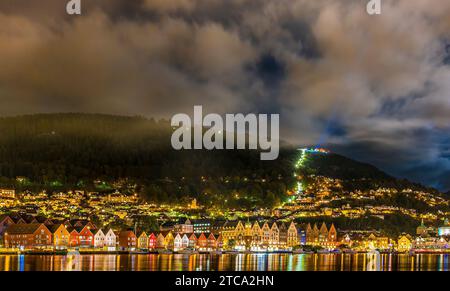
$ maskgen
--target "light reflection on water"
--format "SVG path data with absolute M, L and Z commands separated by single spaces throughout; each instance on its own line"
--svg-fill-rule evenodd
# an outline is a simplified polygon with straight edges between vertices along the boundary
M 0 270 L 5 271 L 217 271 L 347 271 L 437 271 L 449 271 L 450 254 L 424 254 L 411 256 L 406 254 L 397 255 L 387 254 L 378 255 L 368 254 L 239 254 L 210 255 L 206 254 L 186 255 L 179 254 L 167 255 L 150 254 L 118 255 L 106 255 L 82 255 L 70 257 L 55 255 L 0 255 Z

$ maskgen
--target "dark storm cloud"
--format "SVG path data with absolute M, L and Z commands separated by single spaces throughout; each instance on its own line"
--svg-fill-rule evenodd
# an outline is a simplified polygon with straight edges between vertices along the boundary
M 392 173 L 444 188 L 449 186 L 450 163 L 448 158 L 450 121 L 450 73 L 448 40 L 450 36 L 450 1 L 434 0 L 433 5 L 423 0 L 384 0 L 382 16 L 370 17 L 365 12 L 365 1 L 307 0 L 84 0 L 83 16 L 69 17 L 64 12 L 65 0 L 2 0 L 0 4 L 0 114 L 7 115 L 41 112 L 95 112 L 168 117 L 179 112 L 191 112 L 193 105 L 201 104 L 210 112 L 280 112 L 284 139 L 297 143 L 327 146 L 352 157 L 371 162 Z

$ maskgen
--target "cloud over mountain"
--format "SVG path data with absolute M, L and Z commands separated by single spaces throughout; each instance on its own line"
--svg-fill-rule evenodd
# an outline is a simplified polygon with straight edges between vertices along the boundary
M 281 114 L 283 138 L 295 142 L 328 146 L 342 153 L 371 162 L 396 175 L 405 176 L 442 188 L 450 188 L 449 136 L 450 118 L 450 2 L 446 0 L 383 0 L 382 16 L 368 16 L 365 10 L 366 1 L 304 0 L 138 0 L 134 1 L 116 0 L 83 1 L 83 17 L 70 17 L 65 14 L 64 1 L 54 0 L 31 1 L 19 0 L 3 0 L 0 4 L 0 114 L 7 115 L 41 112 L 61 112 L 77 111 L 169 117 L 175 113 L 192 110 L 193 105 L 200 104 L 209 112 L 276 112 Z

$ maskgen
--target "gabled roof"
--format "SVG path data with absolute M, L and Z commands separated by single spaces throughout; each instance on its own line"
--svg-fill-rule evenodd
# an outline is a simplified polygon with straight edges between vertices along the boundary
M 116 239 L 118 236 L 117 232 L 113 231 L 112 229 L 108 229 L 108 231 L 103 233 L 106 235 L 104 236 L 110 236 L 110 233 L 112 233 L 112 237 L 113 235 Z
M 105 232 L 101 229 L 95 229 L 91 231 L 94 235 L 96 235 L 101 232 L 104 236 L 105 234 Z
M 206 240 L 207 238 L 207 236 L 203 233 L 202 232 L 198 238 L 198 239 L 202 239 L 201 238 Z
M 8 215 L 0 215 L 0 222 L 2 222 L 6 219 L 8 219 L 12 221 L 13 222 L 15 221 Z
M 145 236 L 148 237 L 147 233 L 144 231 L 142 231 L 142 233 L 141 231 L 137 237 Z
M 15 223 L 31 223 L 33 217 L 25 214 L 13 213 L 12 214 L 1 216 L 0 222 L 1 221 L 8 217 Z
M 255 226 L 255 225 L 259 227 L 257 228 L 261 228 L 262 226 L 258 221 L 254 221 L 252 227 L 253 229 Z
M 42 223 L 49 224 L 53 224 L 53 222 L 48 218 L 41 216 L 36 216 L 35 219 L 37 222 Z
M 78 231 L 73 227 L 69 227 L 71 226 L 67 227 L 68 232 L 71 233 L 76 232 L 78 235 Z
M 270 226 L 269 221 L 268 223 L 267 221 L 263 223 L 261 227 L 262 228 L 264 228 L 266 225 L 270 230 Z
M 47 227 L 53 235 L 62 225 L 65 229 L 65 226 L 62 224 L 51 224 L 53 225 L 48 225 Z
M 320 228 L 320 232 L 328 232 L 328 229 L 325 223 L 323 222 Z
M 160 234 L 165 238 L 167 235 L 172 234 L 170 235 L 174 236 L 172 231 L 162 231 L 158 234 Z
M 92 230 L 88 228 L 85 226 L 81 226 L 79 227 L 75 227 L 75 228 L 79 234 L 80 233 L 84 230 L 87 230 L 92 233 L 94 232 L 94 229 Z
M 20 221 L 20 218 L 24 221 L 29 224 L 39 223 L 39 222 L 36 218 L 36 217 L 26 214 L 22 214 L 18 216 L 20 217 L 19 219 Z

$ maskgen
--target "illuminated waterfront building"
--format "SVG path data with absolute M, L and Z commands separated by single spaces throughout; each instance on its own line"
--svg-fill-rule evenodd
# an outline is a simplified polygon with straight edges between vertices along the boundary
M 174 247 L 174 236 L 172 232 L 171 231 L 164 233 L 164 245 L 166 249 L 173 249 Z
M 256 247 L 258 247 L 261 245 L 262 241 L 262 230 L 258 222 L 256 220 L 253 224 L 252 229 L 252 245 Z
M 64 224 L 55 224 L 57 225 L 52 225 L 48 227 L 50 231 L 52 234 L 52 238 L 53 246 L 57 249 L 63 249 L 68 247 L 69 245 L 70 238 L 70 234 L 66 228 Z
M 319 245 L 325 244 L 327 242 L 328 238 L 328 230 L 326 225 L 324 224 L 326 223 L 322 223 L 322 225 L 319 231 L 318 240 Z
M 327 248 L 332 248 L 336 247 L 337 243 L 337 231 L 335 228 L 334 224 L 331 225 L 329 230 L 324 222 L 319 230 L 316 223 L 312 228 L 309 223 L 306 227 L 306 245 L 312 245 L 319 246 Z
M 408 235 L 401 235 L 398 240 L 397 243 L 397 251 L 402 252 L 406 252 L 411 250 L 412 246 L 412 240 L 410 236 Z
M 149 248 L 148 243 L 148 236 L 144 230 L 138 237 L 137 240 L 137 247 L 140 249 L 147 249 Z
M 157 244 L 157 238 L 154 233 L 151 233 L 148 237 L 148 248 L 151 249 L 155 249 Z
M 387 237 L 373 233 L 370 234 L 370 235 L 362 239 L 361 244 L 362 249 L 365 250 L 371 250 L 375 249 L 380 250 L 387 250 L 391 248 L 390 239 Z
M 105 245 L 105 236 L 104 232 L 100 229 L 99 229 L 95 231 L 94 232 L 94 247 L 99 248 L 103 248 Z
M 197 245 L 196 245 L 199 250 L 206 250 L 208 246 L 208 240 L 204 233 L 201 233 L 197 240 Z
M 166 247 L 165 242 L 165 238 L 163 234 L 164 233 L 159 233 L 156 240 L 156 249 L 165 249 Z
M 243 245 L 244 245 L 246 249 L 251 249 L 251 248 L 253 244 L 253 231 L 251 222 L 248 219 L 244 227 L 244 241 Z
M 194 248 L 196 247 L 198 238 L 197 239 L 196 233 L 195 235 L 194 233 L 190 235 L 189 238 L 189 248 Z
M 182 238 L 182 237 L 179 232 L 174 238 L 174 251 L 178 251 L 182 249 L 183 249 Z
M 208 244 L 208 248 L 209 250 L 213 250 L 217 248 L 218 242 L 216 237 L 215 237 L 213 233 L 210 233 L 208 236 L 208 240 L 207 238 Z
M 211 230 L 211 223 L 209 220 L 205 219 L 200 219 L 196 220 L 192 220 L 193 230 L 194 233 L 201 233 L 210 232 Z
M 189 242 L 190 242 L 189 238 L 187 234 L 184 234 L 182 238 L 182 248 L 184 249 L 189 247 Z
M 273 248 L 277 248 L 279 244 L 279 229 L 276 223 L 274 222 L 270 230 L 270 235 L 269 246 Z
M 227 221 L 223 226 L 221 232 L 223 238 L 224 244 L 228 245 L 229 241 L 233 240 L 234 241 L 236 245 L 245 245 L 244 237 L 245 235 L 245 229 L 241 221 L 235 220 L 233 221 Z
M 87 224 L 83 227 L 79 227 L 75 229 L 77 230 L 79 237 L 79 246 L 82 247 L 93 247 L 94 245 L 94 236 L 93 231 L 97 230 L 94 227 L 91 232 L 91 228 L 89 224 Z
M 186 234 L 184 233 L 189 234 L 194 232 L 194 226 L 190 220 L 188 219 L 187 219 L 182 223 L 176 224 L 174 227 L 174 231 L 179 233 Z M 198 225 L 197 228 L 199 228 Z
M 137 246 L 137 238 L 134 232 L 130 230 L 124 230 L 126 231 L 121 231 L 119 234 L 119 246 L 123 249 L 135 249 Z
M 4 236 L 5 247 L 10 248 L 30 249 L 33 248 L 44 248 L 52 246 L 52 235 L 49 229 L 43 224 L 34 223 L 32 224 L 16 224 L 9 226 Z
M 288 229 L 285 223 L 283 222 L 282 222 L 279 227 L 279 241 L 278 243 L 279 247 L 283 248 L 287 246 L 287 243 Z
M 262 246 L 267 247 L 269 246 L 271 237 L 271 230 L 268 223 L 266 221 L 261 228 L 262 234 Z
M 337 242 L 337 231 L 333 223 L 332 223 L 328 233 L 328 241 L 326 242 L 330 243 L 334 243 Z
M 114 233 L 112 229 L 108 229 L 110 230 L 105 231 L 105 247 L 107 247 L 109 249 L 116 248 L 117 244 L 117 237 L 115 233 Z

